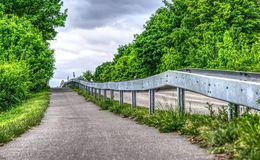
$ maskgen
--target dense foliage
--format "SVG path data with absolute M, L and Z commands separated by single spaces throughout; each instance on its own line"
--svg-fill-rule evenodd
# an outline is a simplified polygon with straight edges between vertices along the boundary
M 172 4 L 164 0 L 165 6 L 157 10 L 144 27 L 144 31 L 139 35 L 136 35 L 134 41 L 128 45 L 120 46 L 116 55 L 112 62 L 106 62 L 97 68 L 94 77 L 94 81 L 117 81 L 150 76 L 168 70 L 172 70 L 186 68 L 196 68 L 219 69 L 260 72 L 260 8 L 258 0 L 228 0 L 224 1 L 220 0 L 172 0 Z
M 48 0 L 36 0 L 32 1 L 22 0 L 0 0 L 0 76 L 0 102 L 1 100 L 0 108 L 0 112 L 11 107 L 25 99 L 30 94 L 28 93 L 38 91 L 46 87 L 50 78 L 52 77 L 54 68 L 54 56 L 53 58 L 54 51 L 49 48 L 49 42 L 46 40 L 53 40 L 56 34 L 55 28 L 59 26 L 63 26 L 66 18 L 66 11 L 62 12 L 61 10 L 62 4 L 61 0 L 56 0 L 52 1 Z
M 5 110 L 10 107 L 21 102 L 21 100 L 22 100 L 28 97 L 29 93 L 30 85 L 31 85 L 29 81 L 29 69 L 26 63 L 18 62 L 13 62 L 11 63 L 0 63 L 0 76 L 1 74 L 0 81 L 0 112 Z
M 93 76 L 91 72 L 92 71 L 87 70 L 87 71 L 83 73 L 83 78 L 88 81 L 92 81 L 93 77 Z
M 32 24 L 32 25 L 40 31 L 41 31 L 44 40 L 53 40 L 55 37 L 57 33 L 55 30 L 55 28 L 60 26 L 64 26 L 64 22 L 67 16 L 67 9 L 63 12 L 61 12 L 61 8 L 63 4 L 64 3 L 60 0 L 9 0 L 0 0 L 0 5 L 3 4 L 4 14 L 11 14 L 28 19 Z
M 31 89 L 36 90 L 38 88 L 42 88 L 46 86 L 49 79 L 52 77 L 54 66 L 53 50 L 49 50 L 49 44 L 43 40 L 42 36 L 38 30 L 32 26 L 30 22 L 24 18 L 19 18 L 15 16 L 8 15 L 3 17 L 0 21 L 0 61 L 4 61 L 6 62 L 12 60 L 20 61 L 24 61 L 28 64 L 30 73 L 30 80 L 32 83 Z

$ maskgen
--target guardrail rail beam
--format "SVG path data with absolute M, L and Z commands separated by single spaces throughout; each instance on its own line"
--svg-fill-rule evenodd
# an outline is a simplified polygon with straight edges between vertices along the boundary
M 260 97 L 260 73 L 247 72 L 235 71 L 211 70 L 199 69 L 183 69 L 185 70 L 171 71 L 167 71 L 163 73 L 149 77 L 140 79 L 126 81 L 98 83 L 88 82 L 82 80 L 72 79 L 67 82 L 61 81 L 61 87 L 71 84 L 71 85 L 81 87 L 80 84 L 87 87 L 91 88 L 92 94 L 96 97 L 97 95 L 96 90 L 99 89 L 105 90 L 104 89 L 110 90 L 111 94 L 111 99 L 114 99 L 114 91 L 119 91 L 121 96 L 118 102 L 123 103 L 123 91 L 145 91 L 153 89 L 161 88 L 166 86 L 170 86 L 177 87 L 178 103 L 181 112 L 185 110 L 185 89 L 209 97 L 224 101 L 235 105 L 234 109 L 232 113 L 230 111 L 230 118 L 234 115 L 239 115 L 239 105 L 247 107 L 256 110 L 260 110 L 260 104 L 257 102 Z M 93 92 L 93 88 L 95 88 L 95 92 Z

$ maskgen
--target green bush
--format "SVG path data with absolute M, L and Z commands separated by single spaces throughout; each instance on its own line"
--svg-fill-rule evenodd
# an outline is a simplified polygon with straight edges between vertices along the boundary
M 104 100 L 106 101 L 102 101 L 104 102 L 100 105 L 101 109 L 106 110 L 108 110 L 111 105 L 113 105 L 113 102 L 109 100 Z
M 235 152 L 235 157 L 247 159 L 249 156 L 249 159 L 255 160 L 259 159 L 260 155 L 260 119 L 259 115 L 248 115 L 250 114 L 246 115 L 246 116 L 236 120 L 236 126 L 238 129 L 238 135 L 239 133 L 238 139 L 235 144 L 236 154 Z
M 35 90 L 39 90 L 46 87 L 49 80 L 53 76 L 54 63 L 53 50 L 49 49 L 49 44 L 44 41 L 40 31 L 36 29 L 32 26 L 31 22 L 24 18 L 20 18 L 12 15 L 7 15 L 0 18 L 0 61 L 23 61 L 27 63 L 29 67 L 30 80 L 32 83 L 31 89 L 35 91 Z
M 29 95 L 29 91 L 31 83 L 29 81 L 30 77 L 29 76 L 29 71 L 28 66 L 24 63 L 20 62 L 6 63 L 0 62 L 0 108 L 0 112 L 5 110 L 19 103 L 23 100 L 27 98 Z

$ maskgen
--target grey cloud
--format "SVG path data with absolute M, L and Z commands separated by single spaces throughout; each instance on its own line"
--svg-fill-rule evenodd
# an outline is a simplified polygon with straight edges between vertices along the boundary
M 88 70 L 94 71 L 97 66 L 106 61 L 111 61 L 114 53 L 116 53 L 118 46 L 129 43 L 133 40 L 133 34 L 141 33 L 142 27 L 145 22 L 156 9 L 163 5 L 162 4 L 161 0 L 64 0 L 64 8 L 69 8 L 69 16 L 65 28 L 59 28 L 58 30 L 59 34 L 57 35 L 56 40 L 51 42 L 51 47 L 56 50 L 55 55 L 56 62 L 55 65 L 56 68 L 54 76 L 50 82 L 50 85 L 54 87 L 59 85 L 60 81 L 67 78 L 69 74 L 71 78 L 73 72 L 76 72 L 77 76 Z
M 74 28 L 85 28 L 89 29 L 103 26 L 112 23 L 118 19 L 118 18 L 132 14 L 136 14 L 136 15 L 145 13 L 153 11 L 161 5 L 161 0 L 155 0 L 151 1 L 145 0 L 76 0 L 78 1 L 72 0 L 64 0 L 64 7 L 69 9 L 69 11 L 68 26 Z

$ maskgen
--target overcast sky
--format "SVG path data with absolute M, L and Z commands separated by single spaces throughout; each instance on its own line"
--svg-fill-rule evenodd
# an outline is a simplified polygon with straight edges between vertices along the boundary
M 94 71 L 97 66 L 106 61 L 111 61 L 119 45 L 123 45 L 129 43 L 133 40 L 133 35 L 137 33 L 141 33 L 143 29 L 143 26 L 149 18 L 159 7 L 163 6 L 162 0 L 64 0 L 64 8 L 68 8 L 68 17 L 65 28 L 59 28 L 56 40 L 51 42 L 51 48 L 55 49 L 55 57 L 56 61 L 55 66 L 56 68 L 54 76 L 49 83 L 53 87 L 59 86 L 61 80 L 66 79 L 68 75 L 72 78 L 72 73 L 75 72 L 77 76 L 88 70 Z

